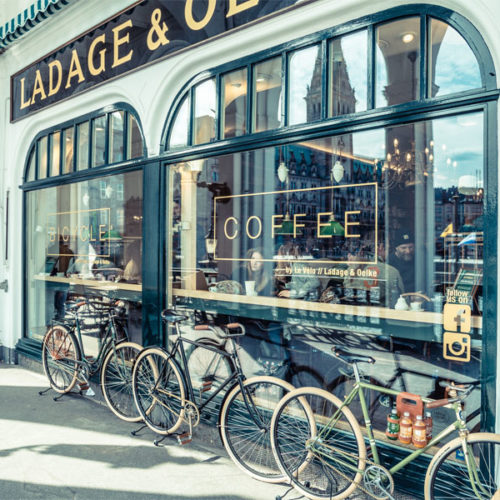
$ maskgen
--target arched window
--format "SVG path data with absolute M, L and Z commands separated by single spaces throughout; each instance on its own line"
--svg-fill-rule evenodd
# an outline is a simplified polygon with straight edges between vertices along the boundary
M 470 25 L 471 40 L 466 40 L 447 20 L 421 13 L 422 9 L 413 5 L 414 13 L 391 20 L 391 10 L 377 23 L 365 21 L 366 27 L 347 33 L 340 27 L 317 34 L 317 42 L 304 46 L 297 42 L 252 56 L 246 66 L 241 67 L 241 59 L 194 78 L 176 101 L 173 116 L 167 120 L 163 143 L 167 151 L 279 129 L 371 111 L 381 107 L 402 105 L 412 102 L 431 102 L 450 95 L 457 96 L 494 87 L 494 79 L 486 67 L 491 61 L 478 60 L 477 47 L 473 49 L 475 32 Z M 443 18 L 452 17 L 443 9 L 436 10 L 443 13 Z
M 61 124 L 37 135 L 30 148 L 24 178 L 26 182 L 51 178 L 67 175 L 89 169 L 113 165 L 128 160 L 141 158 L 146 156 L 146 149 L 142 131 L 137 115 L 129 106 L 119 103 L 110 107 Z

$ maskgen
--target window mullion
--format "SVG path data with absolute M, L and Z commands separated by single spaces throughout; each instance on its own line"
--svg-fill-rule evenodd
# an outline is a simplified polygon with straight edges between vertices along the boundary
M 321 42 L 320 49 L 321 65 L 322 69 L 321 82 L 322 87 L 321 92 L 322 97 L 321 116 L 321 120 L 325 120 L 328 116 L 329 104 L 330 100 L 329 96 L 330 96 L 329 88 L 331 87 L 331 77 L 329 69 L 329 59 L 328 40 L 324 38 Z
M 428 40 L 429 35 L 428 32 L 428 19 L 426 15 L 422 13 L 420 20 L 420 55 L 421 53 L 420 62 L 420 97 L 419 95 L 420 100 L 424 100 L 428 97 L 429 91 L 428 93 L 429 86 L 428 77 L 429 79 L 428 70 L 429 66 L 428 63 L 430 40 Z
M 375 106 L 375 49 L 376 45 L 375 38 L 375 29 L 373 25 L 367 27 L 368 48 L 367 53 L 367 93 L 368 91 L 367 100 L 367 110 L 373 109 Z

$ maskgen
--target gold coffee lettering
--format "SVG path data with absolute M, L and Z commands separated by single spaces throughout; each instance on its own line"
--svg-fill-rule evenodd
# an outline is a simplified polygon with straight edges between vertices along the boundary
M 272 238 L 276 237 L 275 236 L 275 229 L 278 229 L 282 227 L 282 223 L 281 223 L 278 225 L 275 224 L 275 220 L 278 218 L 284 219 L 282 218 L 285 216 L 281 215 L 273 215 L 272 218 Z
M 360 223 L 358 222 L 349 222 L 348 219 L 349 215 L 354 214 L 358 214 L 361 212 L 359 210 L 355 211 L 346 211 L 344 215 L 345 229 L 345 237 L 348 238 L 358 238 L 362 236 L 359 234 L 349 234 L 349 226 L 353 226 L 358 225 L 359 227 Z
M 133 27 L 132 20 L 129 20 L 114 28 L 113 27 L 114 38 L 114 42 L 113 61 L 112 68 L 119 66 L 131 60 L 133 53 L 133 48 L 124 56 L 120 57 L 119 52 L 120 46 L 129 43 L 130 37 L 130 33 L 128 33 L 124 36 L 120 37 L 121 31 L 127 28 Z
M 249 238 L 252 239 L 256 239 L 261 235 L 262 231 L 262 220 L 257 216 L 252 216 L 248 218 L 246 225 L 246 232 Z M 256 236 L 251 235 L 249 230 L 249 226 L 252 220 L 257 220 L 259 225 L 259 230 Z
M 187 24 L 192 30 L 196 31 L 204 28 L 208 24 L 212 17 L 214 13 L 216 5 L 216 0 L 209 0 L 209 4 L 204 18 L 199 21 L 196 21 L 193 16 L 192 9 L 194 0 L 187 0 L 185 7 L 185 19 Z
M 238 229 L 236 229 L 235 233 L 231 236 L 228 234 L 227 229 L 228 223 L 231 221 L 236 225 L 239 223 L 235 217 L 228 217 L 230 218 L 226 219 L 224 226 L 224 233 L 227 239 L 231 240 L 236 238 L 236 237 L 238 233 Z
M 321 217 L 324 216 L 332 216 L 333 218 L 333 212 L 324 212 L 322 213 L 318 213 L 317 216 L 317 237 L 320 238 L 330 238 L 333 236 L 331 235 L 325 234 L 321 235 L 321 227 L 326 227 L 330 225 L 330 221 L 323 223 L 321 221 Z
M 305 224 L 298 224 L 297 222 L 297 218 L 300 217 L 304 217 L 308 214 L 302 213 L 298 214 L 294 214 L 294 219 L 293 230 L 294 238 L 298 237 L 297 236 L 297 228 L 300 227 L 305 227 Z

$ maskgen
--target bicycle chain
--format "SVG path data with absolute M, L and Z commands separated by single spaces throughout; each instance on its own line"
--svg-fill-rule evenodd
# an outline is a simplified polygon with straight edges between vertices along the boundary
M 359 472 L 363 475 L 367 464 L 376 466 L 384 470 L 389 478 L 393 478 L 388 469 L 381 465 L 376 463 L 368 458 L 361 459 L 353 453 L 346 451 L 342 450 L 338 450 L 341 454 L 345 455 L 349 455 L 353 458 L 363 460 L 365 464 L 362 471 Z M 362 477 L 356 485 L 356 489 L 360 489 L 371 497 L 377 500 L 387 500 L 387 498 L 392 498 L 394 482 L 391 483 L 392 488 L 390 492 L 385 496 L 377 496 L 370 492 L 363 486 L 360 484 L 364 481 Z M 352 482 L 351 478 L 339 470 L 335 467 L 325 461 L 320 454 L 316 454 L 312 452 L 314 457 L 317 458 L 321 462 L 327 467 L 336 471 L 338 474 L 349 482 Z M 322 445 L 333 451 L 337 451 L 337 449 L 331 446 L 324 444 Z

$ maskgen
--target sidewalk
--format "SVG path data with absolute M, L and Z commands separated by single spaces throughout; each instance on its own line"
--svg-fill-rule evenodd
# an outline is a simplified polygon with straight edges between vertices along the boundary
M 165 440 L 165 446 L 155 447 L 152 443 L 155 434 L 146 429 L 136 438 L 129 433 L 139 426 L 118 419 L 104 406 L 76 394 L 65 396 L 58 402 L 52 401 L 53 391 L 39 397 L 38 391 L 48 386 L 44 376 L 25 369 L 0 364 L 0 499 L 18 500 L 31 499 L 99 499 L 114 500 L 118 499 L 179 500 L 185 499 L 214 500 L 271 500 L 286 491 L 286 485 L 271 485 L 254 480 L 236 467 L 221 448 L 211 448 L 196 440 L 196 430 L 193 443 L 180 447 L 173 439 Z M 291 491 L 284 500 L 296 499 L 298 495 Z

